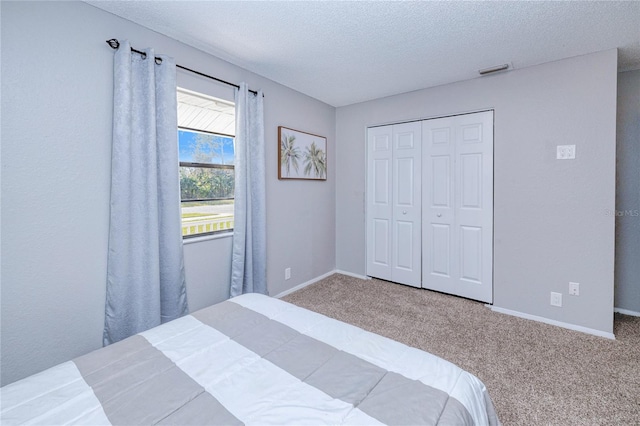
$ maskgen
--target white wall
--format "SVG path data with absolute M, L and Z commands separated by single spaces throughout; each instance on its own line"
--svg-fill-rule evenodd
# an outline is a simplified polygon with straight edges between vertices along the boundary
M 337 175 L 336 180 L 337 269 L 365 275 L 365 132 L 367 126 L 488 109 L 495 109 L 494 266 L 494 306 L 609 333 L 613 330 L 614 218 L 604 213 L 615 208 L 616 87 L 617 50 L 611 50 L 527 68 L 339 108 L 336 114 Z M 577 160 L 561 161 L 554 159 L 558 144 L 576 144 Z M 550 307 L 550 291 L 563 293 L 563 308 Z M 580 297 L 568 296 L 568 281 L 581 283 Z
M 640 70 L 619 73 L 618 83 L 617 148 L 616 239 L 616 247 L 615 276 L 616 280 L 615 295 L 615 307 L 635 312 L 640 312 L 640 263 L 638 259 L 640 255 Z
M 110 38 L 129 39 L 135 48 L 154 47 L 157 52 L 175 57 L 177 63 L 234 82 L 246 81 L 252 88 L 265 90 L 265 134 L 267 146 L 267 261 L 269 293 L 276 294 L 335 269 L 335 109 L 325 104 L 125 20 L 80 2 L 2 2 L 1 6 L 2 64 L 2 272 L 1 307 L 2 385 L 100 347 L 103 323 L 109 211 L 110 148 L 112 114 L 113 52 L 104 41 Z M 190 308 L 197 309 L 226 298 L 230 257 L 230 238 L 185 244 L 185 260 Z M 328 137 L 329 179 L 325 182 L 286 182 L 277 180 L 277 128 L 279 124 Z M 225 86 L 180 72 L 178 78 L 179 85 L 230 99 L 234 93 Z M 284 282 L 284 267 L 292 267 L 292 279 Z
M 185 274 L 187 279 L 189 309 L 192 312 L 225 300 L 229 298 L 229 285 L 231 277 L 232 236 L 225 236 L 220 238 L 200 240 L 201 241 L 186 240 L 184 247 Z

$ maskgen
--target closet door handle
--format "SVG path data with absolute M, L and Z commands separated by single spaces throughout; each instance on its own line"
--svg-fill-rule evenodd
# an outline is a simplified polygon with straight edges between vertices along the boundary
M 437 213 L 437 217 L 441 217 L 443 215 L 441 213 Z
M 408 214 L 407 213 L 407 211 L 405 210 L 401 213 L 404 215 Z

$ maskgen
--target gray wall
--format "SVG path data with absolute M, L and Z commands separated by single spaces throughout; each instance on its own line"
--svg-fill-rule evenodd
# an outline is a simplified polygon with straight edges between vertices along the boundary
M 340 184 L 336 187 L 337 269 L 365 275 L 365 131 L 367 126 L 493 108 L 495 112 L 494 263 L 494 306 L 597 330 L 612 334 L 614 254 L 614 218 L 604 212 L 615 208 L 615 166 L 617 51 L 611 50 L 527 68 L 339 108 L 336 114 L 337 180 Z M 574 161 L 555 160 L 556 148 L 559 144 L 576 144 L 577 155 Z M 550 306 L 550 291 L 564 294 L 562 309 Z M 580 297 L 568 296 L 568 281 L 581 283 Z
M 1 6 L 2 58 L 2 161 L 1 357 L 3 385 L 100 347 L 103 323 L 109 208 L 110 148 L 112 114 L 113 52 L 104 41 L 110 38 L 129 39 L 136 48 L 154 47 L 156 52 L 174 56 L 178 63 L 233 82 L 247 81 L 251 88 L 265 90 L 265 134 L 267 146 L 267 233 L 269 293 L 276 294 L 335 269 L 335 109 L 318 101 L 132 23 L 80 2 L 2 2 Z M 277 128 L 279 124 L 328 137 L 329 179 L 325 182 L 282 182 L 277 180 Z M 230 238 L 185 244 L 185 259 L 190 307 L 194 310 L 226 298 L 229 274 Z M 225 86 L 180 72 L 177 81 L 183 86 L 230 99 L 234 93 Z M 284 281 L 284 267 L 292 267 L 292 280 Z
M 618 104 L 617 163 L 616 222 L 615 307 L 640 313 L 640 262 L 638 261 L 640 253 L 640 70 L 619 73 L 618 84 Z

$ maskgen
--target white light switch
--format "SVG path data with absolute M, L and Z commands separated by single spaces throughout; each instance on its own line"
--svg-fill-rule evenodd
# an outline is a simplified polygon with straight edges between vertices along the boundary
M 575 159 L 576 150 L 576 146 L 574 145 L 558 145 L 557 148 L 557 159 Z

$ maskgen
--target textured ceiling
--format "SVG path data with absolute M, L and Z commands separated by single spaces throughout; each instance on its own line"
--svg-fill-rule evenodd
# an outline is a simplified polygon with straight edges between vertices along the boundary
M 509 62 L 515 69 L 612 48 L 619 48 L 619 70 L 640 69 L 640 2 L 588 2 L 576 1 L 540 2 L 376 1 L 275 2 L 223 1 L 88 1 L 93 5 L 207 52 L 334 106 L 342 106 L 381 97 L 478 77 L 477 70 Z

